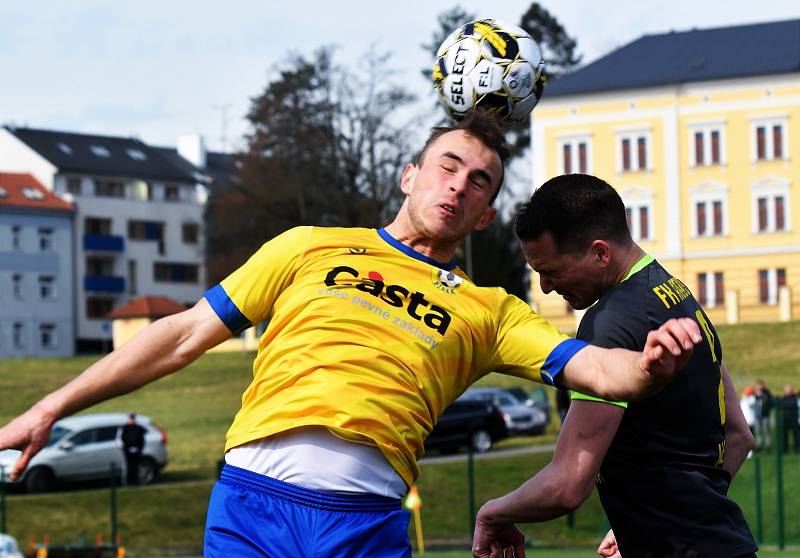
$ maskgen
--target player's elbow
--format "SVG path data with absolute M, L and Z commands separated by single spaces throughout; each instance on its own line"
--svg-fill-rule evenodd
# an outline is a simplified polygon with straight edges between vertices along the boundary
M 564 514 L 579 508 L 590 495 L 593 487 L 593 482 L 585 482 L 581 479 L 576 480 L 563 483 L 561 489 L 559 490 L 558 503 Z

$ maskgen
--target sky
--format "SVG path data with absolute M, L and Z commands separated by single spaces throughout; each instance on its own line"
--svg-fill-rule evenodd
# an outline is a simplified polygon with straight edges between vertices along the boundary
M 201 133 L 211 150 L 233 150 L 244 146 L 243 137 L 248 129 L 245 117 L 251 102 L 293 53 L 309 56 L 321 46 L 336 46 L 336 60 L 353 68 L 370 48 L 391 53 L 392 74 L 416 93 L 429 106 L 431 85 L 422 78 L 419 70 L 431 63 L 420 45 L 430 41 L 438 14 L 457 5 L 477 15 L 516 24 L 531 3 L 505 0 L 448 2 L 432 0 L 341 0 L 334 2 L 319 0 L 230 0 L 224 1 L 148 0 L 128 1 L 72 0 L 68 2 L 29 0 L 22 2 L 0 1 L 0 123 L 93 134 L 137 137 L 153 145 L 174 146 L 179 135 Z M 577 41 L 584 64 L 645 34 L 800 18 L 800 7 L 796 0 L 647 0 L 543 0 L 543 4 Z

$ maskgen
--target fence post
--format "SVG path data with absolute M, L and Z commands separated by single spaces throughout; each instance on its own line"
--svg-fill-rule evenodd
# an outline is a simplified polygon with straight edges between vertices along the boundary
M 764 539 L 763 537 L 762 506 L 762 495 L 760 453 L 755 451 L 752 456 L 754 467 L 755 493 L 755 512 L 756 516 L 755 520 L 756 526 L 756 539 L 758 544 L 762 544 Z
M 472 435 L 470 430 L 470 443 L 468 447 L 467 466 L 468 487 L 469 509 L 469 520 L 470 522 L 468 531 L 471 541 L 474 535 L 474 528 L 476 515 L 475 494 L 474 461 L 474 454 L 471 442 Z
M 6 505 L 6 493 L 5 470 L 5 466 L 0 465 L 0 533 L 7 533 Z
M 775 418 L 776 424 L 774 429 L 775 435 L 774 445 L 775 449 L 776 502 L 778 537 L 778 545 L 780 550 L 784 550 L 785 546 L 785 531 L 783 489 L 783 444 L 784 440 L 783 429 L 783 398 L 777 398 Z
M 111 466 L 110 503 L 110 511 L 111 533 L 110 544 L 116 544 L 117 538 L 117 490 L 118 476 L 120 471 L 112 461 Z

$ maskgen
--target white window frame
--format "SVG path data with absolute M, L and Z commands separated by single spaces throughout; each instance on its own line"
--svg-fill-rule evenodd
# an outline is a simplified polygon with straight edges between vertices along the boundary
M 647 172 L 652 171 L 653 166 L 652 141 L 652 127 L 621 128 L 615 130 L 616 138 L 616 169 L 618 174 L 622 173 L 637 172 Z M 631 149 L 631 168 L 627 170 L 623 168 L 623 142 L 626 138 L 630 141 Z M 646 144 L 646 164 L 644 168 L 640 164 L 638 152 L 638 138 L 645 138 Z
M 790 187 L 789 182 L 784 179 L 771 177 L 759 181 L 752 185 L 751 190 L 752 224 L 752 233 L 756 234 L 787 233 L 792 231 L 791 222 L 791 208 Z M 775 199 L 781 195 L 784 199 L 784 229 L 776 230 L 776 212 Z M 759 198 L 767 198 L 767 228 L 764 230 L 759 230 L 759 224 L 758 219 L 759 215 L 758 204 Z
M 49 301 L 56 300 L 56 285 L 55 276 L 47 274 L 49 275 L 39 275 L 38 278 L 39 293 L 41 300 L 45 300 Z M 49 284 L 49 291 L 45 294 L 42 293 L 43 287 Z
M 19 300 L 24 300 L 24 275 L 21 273 L 13 273 L 11 276 L 12 287 L 12 291 L 14 299 Z
M 789 133 L 788 128 L 788 115 L 778 115 L 780 116 L 762 117 L 754 117 L 750 119 L 750 141 L 751 163 L 778 160 L 788 160 L 789 152 L 788 137 Z M 767 131 L 765 138 L 765 153 L 766 157 L 763 159 L 758 159 L 757 129 L 760 127 L 766 127 Z M 782 127 L 781 139 L 782 153 L 782 157 L 776 159 L 772 129 L 778 125 Z
M 19 225 L 11 225 L 11 238 L 12 250 L 17 251 L 22 251 L 23 248 L 22 243 L 22 227 Z
M 51 323 L 41 323 L 39 326 L 39 344 L 43 349 L 54 350 L 58 348 L 59 342 L 58 328 L 57 324 Z M 50 328 L 50 343 L 48 344 L 44 343 L 44 328 Z
M 38 229 L 39 245 L 40 251 L 53 251 L 54 247 L 54 241 L 55 231 L 51 228 L 45 227 L 41 227 Z
M 25 348 L 25 326 L 24 322 L 14 322 L 12 325 L 12 345 L 14 349 L 21 350 Z
M 631 209 L 631 235 L 634 241 L 652 241 L 655 239 L 654 196 L 653 192 L 647 188 L 639 187 L 633 187 L 622 191 L 620 194 L 626 209 Z M 649 237 L 641 237 L 640 208 L 643 207 L 647 208 Z
M 716 273 L 723 273 L 723 290 L 724 288 L 724 271 L 715 272 L 714 270 L 710 272 L 702 272 L 697 275 L 705 275 L 706 287 L 705 300 L 702 307 L 709 308 L 713 308 L 717 307 L 716 296 L 716 284 L 715 277 Z M 722 305 L 724 306 L 724 291 L 723 294 L 723 301 Z
M 690 207 L 692 230 L 692 238 L 698 238 L 728 236 L 728 193 L 729 189 L 726 185 L 716 182 L 706 182 L 689 189 L 690 199 Z M 722 231 L 719 236 L 713 232 L 713 203 L 718 201 L 722 202 Z M 707 223 L 706 232 L 701 235 L 698 229 L 698 225 L 696 207 L 697 203 L 705 203 L 706 225 Z
M 558 136 L 558 164 L 559 174 L 565 174 L 564 159 L 563 152 L 566 145 L 571 146 L 571 165 L 572 169 L 569 173 L 580 173 L 591 174 L 593 171 L 592 146 L 592 138 L 591 134 L 587 132 L 581 133 L 573 133 Z M 586 170 L 581 172 L 580 168 L 579 145 L 585 142 L 587 151 L 586 156 Z
M 723 166 L 727 165 L 726 146 L 725 121 L 714 121 L 712 122 L 700 122 L 689 124 L 688 128 L 689 136 L 688 146 L 690 168 L 718 165 Z M 720 137 L 719 144 L 720 154 L 719 163 L 712 162 L 712 156 L 711 135 L 714 131 L 718 132 Z M 703 135 L 703 161 L 699 163 L 696 159 L 695 136 L 698 132 Z
M 778 268 L 767 268 L 767 305 L 776 305 L 778 302 L 778 296 L 777 273 Z M 759 304 L 765 304 L 760 302 L 760 293 L 759 296 Z M 759 282 L 761 277 L 757 276 Z M 760 269 L 756 271 L 760 274 Z M 759 294 L 760 292 L 760 284 L 759 286 Z

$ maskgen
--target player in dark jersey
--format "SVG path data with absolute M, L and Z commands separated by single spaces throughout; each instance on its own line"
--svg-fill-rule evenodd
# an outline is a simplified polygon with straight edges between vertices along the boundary
M 628 230 L 623 202 L 613 188 L 596 177 L 574 174 L 557 177 L 544 184 L 518 212 L 516 229 L 528 261 L 539 274 L 543 292 L 558 291 L 574 309 L 587 309 L 576 337 L 600 346 L 640 349 L 647 331 L 673 317 L 690 317 L 698 322 L 707 342 L 696 347 L 684 371 L 657 396 L 637 403 L 613 403 L 575 395 L 550 464 L 516 490 L 485 505 L 477 516 L 473 556 L 493 556 L 492 547 L 514 546 L 518 556 L 524 556 L 522 536 L 512 523 L 545 521 L 580 506 L 596 484 L 612 530 L 597 552 L 602 555 L 627 558 L 688 557 L 752 557 L 757 548 L 739 506 L 726 496 L 730 481 L 754 443 L 722 359 L 722 349 L 716 331 L 688 288 L 633 242 Z

